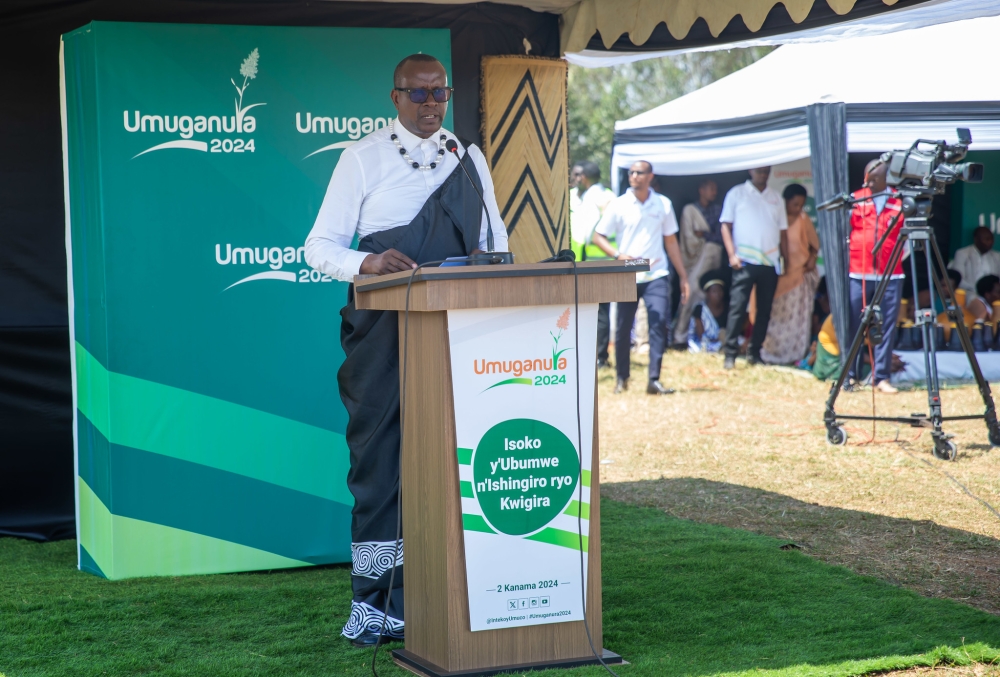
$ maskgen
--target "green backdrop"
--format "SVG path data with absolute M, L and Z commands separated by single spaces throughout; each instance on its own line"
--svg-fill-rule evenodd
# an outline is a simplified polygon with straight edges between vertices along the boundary
M 347 490 L 346 414 L 339 398 L 336 375 L 343 358 L 338 311 L 346 301 L 346 284 L 328 279 L 305 265 L 302 247 L 343 147 L 390 120 L 394 112 L 389 96 L 393 67 L 404 55 L 420 51 L 437 55 L 451 72 L 448 30 L 307 28 L 93 23 L 62 37 L 64 151 L 76 431 L 80 568 L 112 579 L 277 568 L 350 561 L 350 512 L 354 501 Z
M 991 227 L 991 214 L 995 214 L 1000 221 L 1000 202 L 997 198 L 1000 193 L 1000 151 L 969 151 L 966 161 L 983 162 L 985 170 L 983 183 L 975 184 L 957 182 L 951 186 L 951 231 L 949 259 L 957 249 L 972 244 L 972 232 L 979 224 L 979 217 L 983 215 L 983 225 Z M 1000 237 L 996 237 L 994 248 L 1000 250 Z M 1000 224 L 992 224 L 995 232 L 1000 231 Z

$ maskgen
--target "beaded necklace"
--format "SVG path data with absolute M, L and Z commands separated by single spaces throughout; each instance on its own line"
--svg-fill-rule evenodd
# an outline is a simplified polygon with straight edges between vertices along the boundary
M 445 152 L 444 144 L 447 140 L 447 134 L 441 133 L 440 138 L 440 142 L 436 160 L 426 165 L 422 165 L 417 162 L 412 160 L 405 148 L 401 144 L 397 136 L 394 132 L 394 119 L 389 124 L 390 136 L 393 142 L 406 163 L 410 165 L 415 169 L 426 171 L 436 168 L 444 156 Z

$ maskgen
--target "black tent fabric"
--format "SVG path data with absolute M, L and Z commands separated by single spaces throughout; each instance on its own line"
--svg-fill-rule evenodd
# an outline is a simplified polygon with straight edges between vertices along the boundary
M 69 538 L 74 536 L 74 501 L 72 443 L 72 396 L 70 388 L 69 335 L 67 328 L 6 328 L 0 332 L 0 430 L 2 434 L 2 451 L 0 455 L 0 535 L 17 536 L 39 540 Z
M 847 148 L 846 107 L 844 103 L 812 104 L 807 110 L 816 205 L 849 191 L 849 158 Z M 838 342 L 841 347 L 840 360 L 843 368 L 852 337 L 849 333 L 850 305 L 848 279 L 848 244 L 850 232 L 849 212 L 845 210 L 817 212 L 817 231 L 824 256 L 828 295 Z
M 455 134 L 480 144 L 480 60 L 487 55 L 524 54 L 528 45 L 535 56 L 559 56 L 558 16 L 521 8 L 487 3 L 450 5 L 272 0 L 7 0 L 0 5 L 0 63 L 4 63 L 4 92 L 0 104 L 0 196 L 0 436 L 0 535 L 18 535 L 44 540 L 74 536 L 72 421 L 64 220 L 58 60 L 60 35 L 93 21 L 119 21 L 309 26 L 450 28 L 452 44 Z

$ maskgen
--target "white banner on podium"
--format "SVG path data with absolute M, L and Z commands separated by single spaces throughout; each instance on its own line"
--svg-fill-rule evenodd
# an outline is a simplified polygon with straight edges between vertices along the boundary
M 579 305 L 579 349 L 576 345 L 574 307 L 548 306 L 448 311 L 448 318 L 471 627 L 473 631 L 583 620 L 580 550 L 581 532 L 586 566 L 595 391 L 597 303 Z M 578 448 L 577 405 L 577 361 L 579 357 L 581 454 Z M 580 476 L 583 480 L 581 512 Z

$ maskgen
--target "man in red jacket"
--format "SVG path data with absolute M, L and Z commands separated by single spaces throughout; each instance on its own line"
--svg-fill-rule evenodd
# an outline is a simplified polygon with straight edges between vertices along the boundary
M 887 164 L 875 159 L 866 168 L 865 187 L 854 193 L 853 198 L 864 199 L 853 206 L 850 221 L 850 337 L 854 337 L 860 327 L 863 310 L 871 301 L 881 278 L 887 274 L 891 277 L 880 305 L 882 317 L 882 342 L 875 347 L 872 384 L 883 393 L 897 392 L 890 382 L 892 352 L 904 278 L 901 259 L 892 271 L 886 271 L 892 249 L 898 239 L 904 220 L 901 214 L 901 201 L 886 183 Z M 872 249 L 891 226 L 892 230 L 881 247 L 873 258 Z M 856 380 L 858 363 L 848 365 L 849 384 Z

